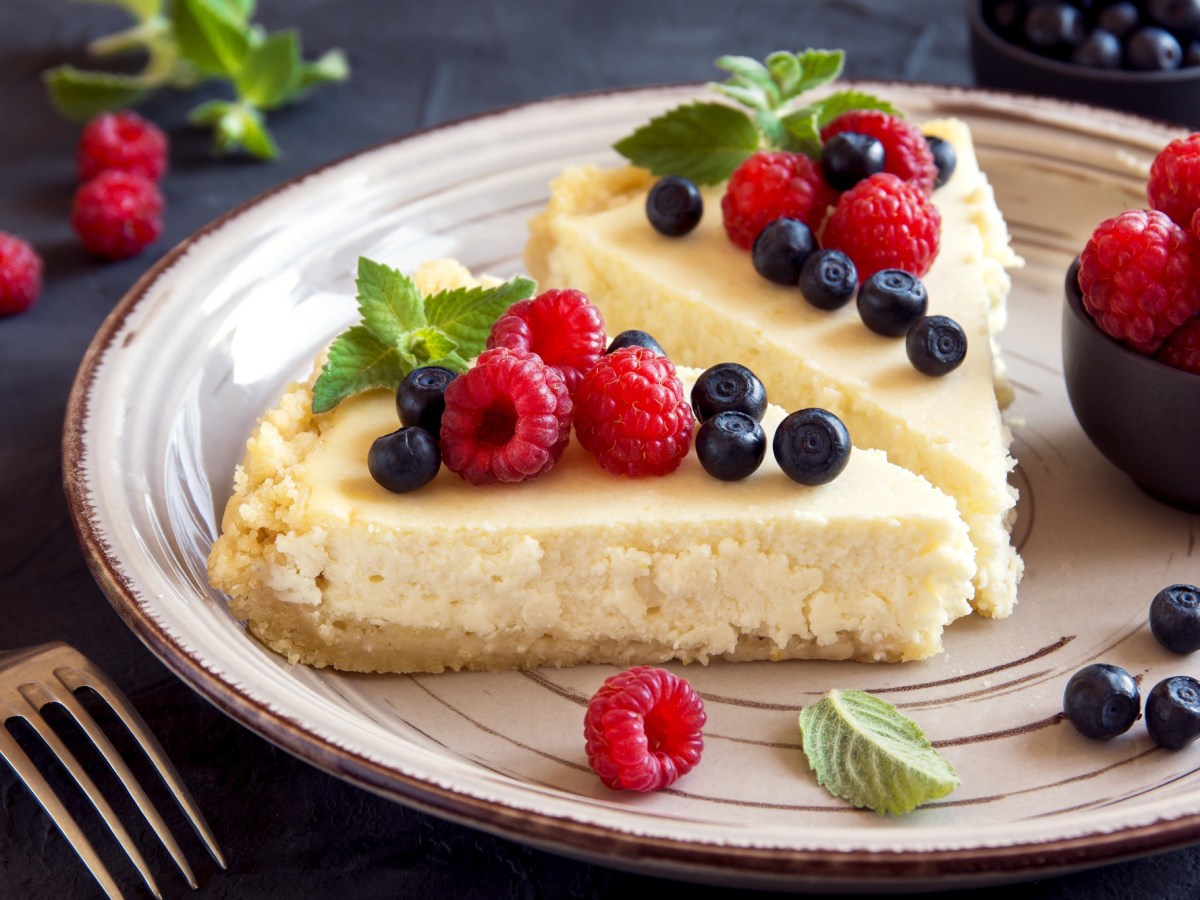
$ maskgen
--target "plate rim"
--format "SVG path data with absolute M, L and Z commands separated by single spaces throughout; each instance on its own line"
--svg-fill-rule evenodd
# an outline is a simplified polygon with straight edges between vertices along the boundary
M 591 90 L 507 105 L 419 129 L 340 156 L 286 180 L 227 210 L 176 244 L 140 276 L 106 316 L 85 351 L 68 395 L 62 438 L 63 485 L 71 520 L 89 571 L 121 619 L 166 667 L 210 704 L 280 748 L 330 774 L 395 801 L 503 837 L 605 864 L 685 877 L 694 872 L 780 881 L 866 885 L 883 879 L 902 884 L 936 877 L 975 882 L 1032 878 L 1168 850 L 1200 841 L 1200 811 L 1105 831 L 1098 830 L 1050 840 L 1014 840 L 1004 844 L 889 851 L 864 848 L 814 850 L 721 844 L 636 833 L 476 797 L 399 771 L 317 734 L 291 715 L 254 696 L 251 687 L 226 681 L 183 647 L 137 598 L 136 588 L 122 572 L 115 550 L 104 540 L 86 478 L 86 437 L 92 387 L 108 350 L 155 283 L 204 238 L 301 182 L 381 150 L 534 108 L 619 96 L 702 89 L 701 83 L 680 82 Z M 1113 125 L 1159 131 L 1183 126 L 1085 103 L 1016 92 L 966 86 L 875 80 L 847 82 L 856 87 L 896 88 L 950 98 L 1020 101 L 1022 119 L 1032 110 L 1072 112 Z

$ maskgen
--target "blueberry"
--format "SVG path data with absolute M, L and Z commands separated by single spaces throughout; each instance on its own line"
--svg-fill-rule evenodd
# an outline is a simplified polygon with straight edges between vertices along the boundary
M 1098 27 L 1120 39 L 1125 37 L 1139 24 L 1140 14 L 1136 4 L 1127 0 L 1121 2 L 1113 3 L 1100 11 L 1097 16 L 1096 23 Z
M 884 147 L 878 139 L 872 136 L 855 132 L 843 132 L 832 136 L 823 144 L 820 161 L 823 175 L 830 186 L 839 191 L 848 190 L 860 181 L 883 170 L 885 162 Z
M 759 468 L 765 455 L 766 437 L 761 424 L 754 418 L 740 411 L 728 410 L 717 413 L 703 423 L 697 433 L 695 440 L 696 451 L 701 465 L 711 476 L 724 481 L 734 481 L 746 478 Z
M 751 370 L 737 363 L 720 363 L 704 371 L 695 382 L 691 394 L 691 404 L 697 418 L 701 423 L 722 411 L 737 411 L 745 413 L 757 421 L 762 419 L 767 403 L 766 393 L 763 384 Z
M 1096 663 L 1086 666 L 1075 673 L 1067 683 L 1063 697 L 1063 705 L 1066 716 L 1079 731 L 1089 738 L 1107 740 L 1127 731 L 1138 717 L 1140 710 L 1140 694 L 1137 682 L 1125 669 L 1109 664 Z
M 757 272 L 769 281 L 784 285 L 794 285 L 798 283 L 803 265 L 817 249 L 817 242 L 810 229 L 803 221 L 787 218 L 778 218 L 767 224 L 755 240 L 752 250 L 752 262 Z
M 1200 27 L 1200 0 L 1147 0 L 1146 9 L 1154 23 L 1172 31 L 1188 31 Z
M 853 261 L 841 250 L 823 249 L 812 254 L 802 268 L 799 283 L 801 293 L 811 305 L 824 310 L 833 310 L 844 306 L 853 296 L 858 287 L 858 275 Z
M 1200 588 L 1189 584 L 1175 584 L 1160 590 L 1152 600 L 1149 611 L 1149 623 L 1153 635 L 1163 647 L 1177 653 L 1192 653 L 1200 648 Z
M 997 33 L 1009 40 L 1014 40 L 1019 36 L 1020 28 L 1025 12 L 1025 5 L 1024 0 L 999 0 L 999 2 L 988 2 L 984 4 L 984 11 L 985 19 Z
M 652 336 L 642 330 L 626 330 L 615 336 L 605 351 L 605 356 L 619 349 L 631 346 L 636 346 L 648 349 L 661 356 L 667 356 L 666 352 Z
M 1101 28 L 1095 28 L 1080 46 L 1073 51 L 1070 58 L 1071 62 L 1079 65 L 1104 69 L 1117 69 L 1121 67 L 1122 53 L 1120 41 L 1115 35 Z
M 368 454 L 368 467 L 374 480 L 388 490 L 397 493 L 411 492 L 427 484 L 437 475 L 441 462 L 438 442 L 426 429 L 416 426 L 408 426 L 376 439 L 372 444 Z
M 939 136 L 926 135 L 926 140 L 934 159 L 937 170 L 937 174 L 934 187 L 940 187 L 947 183 L 956 168 L 957 160 L 957 155 L 953 144 Z
M 444 393 L 447 387 L 458 375 L 453 370 L 439 366 L 427 366 L 414 369 L 404 378 L 396 392 L 396 407 L 401 424 L 407 426 L 420 426 L 436 438 L 440 436 L 441 419 L 445 408 Z
M 1065 3 L 1040 3 L 1030 9 L 1024 19 L 1022 33 L 1028 47 L 1038 53 L 1062 59 L 1084 41 L 1086 33 L 1084 17 L 1078 9 Z
M 1148 71 L 1164 71 L 1178 69 L 1182 63 L 1183 51 L 1177 39 L 1168 32 L 1160 28 L 1151 26 L 1137 29 L 1128 37 L 1126 45 L 1126 61 L 1129 69 Z
M 1174 676 L 1159 682 L 1147 695 L 1145 716 L 1147 731 L 1156 744 L 1170 750 L 1178 750 L 1193 742 L 1200 734 L 1200 683 L 1188 676 Z
M 703 211 L 703 199 L 696 185 L 688 179 L 677 176 L 667 176 L 656 182 L 647 195 L 646 212 L 651 225 L 662 234 L 674 237 L 685 235 L 694 229 L 701 219 Z
M 921 317 L 909 329 L 906 339 L 906 349 L 909 360 L 918 371 L 928 376 L 942 376 L 957 368 L 965 357 L 967 350 L 967 337 L 961 326 L 953 319 L 940 315 Z
M 776 430 L 773 441 L 773 453 L 780 467 L 792 480 L 805 485 L 821 485 L 833 480 L 842 472 L 848 462 L 851 450 L 850 436 L 843 422 L 831 412 L 816 407 L 793 412 L 786 417 Z
M 925 314 L 928 302 L 925 286 L 915 275 L 899 269 L 884 269 L 876 273 L 864 282 L 858 293 L 857 305 L 860 316 L 869 329 L 882 336 L 897 337 L 905 335 L 916 320 Z

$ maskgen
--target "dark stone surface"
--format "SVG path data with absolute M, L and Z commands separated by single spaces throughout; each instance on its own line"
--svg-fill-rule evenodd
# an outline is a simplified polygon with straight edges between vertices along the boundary
M 335 45 L 348 49 L 355 72 L 350 83 L 321 90 L 303 105 L 274 114 L 270 123 L 286 155 L 273 165 L 209 157 L 206 137 L 183 122 L 194 100 L 167 92 L 143 110 L 169 130 L 173 167 L 165 181 L 167 233 L 139 258 L 109 265 L 87 259 L 66 223 L 74 184 L 73 149 L 78 129 L 58 118 L 45 101 L 39 75 L 62 61 L 81 62 L 86 41 L 124 24 L 118 11 L 60 0 L 5 0 L 0 6 L 0 228 L 29 238 L 45 257 L 46 291 L 34 311 L 0 321 L 0 648 L 67 639 L 108 671 L 151 723 L 212 823 L 231 864 L 223 873 L 203 857 L 198 843 L 185 833 L 183 847 L 197 868 L 203 897 L 618 897 L 640 890 L 673 895 L 680 885 L 567 860 L 421 814 L 366 793 L 295 760 L 215 711 L 165 670 L 122 624 L 87 572 L 70 525 L 60 484 L 59 440 L 67 395 L 79 360 L 104 316 L 141 273 L 173 244 L 229 208 L 309 168 L 417 128 L 502 105 L 585 89 L 715 77 L 710 61 L 723 51 L 760 56 L 780 46 L 846 46 L 851 76 L 967 83 L 970 75 L 961 5 L 957 0 L 785 2 L 574 0 L 536 5 L 517 2 L 395 3 L 373 0 L 262 0 L 259 18 L 270 27 L 298 26 L 312 55 Z M 98 897 L 98 887 L 11 772 L 0 766 L 0 897 Z M 1009 889 L 973 890 L 976 900 L 1018 895 L 1035 898 L 1179 898 L 1200 896 L 1200 852 L 1190 849 Z M 88 828 L 129 896 L 147 896 L 111 842 L 93 826 Z M 149 860 L 167 897 L 189 894 L 162 851 L 150 850 Z M 688 888 L 695 898 L 723 895 L 714 888 Z M 139 846 L 153 847 L 148 833 L 134 831 Z

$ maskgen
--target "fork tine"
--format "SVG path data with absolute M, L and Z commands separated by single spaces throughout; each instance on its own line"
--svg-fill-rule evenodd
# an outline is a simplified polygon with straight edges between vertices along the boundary
M 141 875 L 144 881 L 155 897 L 161 899 L 161 894 L 148 866 L 124 826 L 79 762 L 41 715 L 41 707 L 55 699 L 37 682 L 27 682 L 20 689 L 22 695 L 29 704 L 32 714 L 25 717 L 51 751 L 64 766 L 105 822 Z M 40 695 L 35 702 L 26 692 Z
M 190 820 L 192 826 L 205 844 L 210 854 L 222 869 L 226 869 L 226 862 L 219 848 L 215 837 L 191 795 L 150 728 L 114 682 L 100 669 L 81 654 L 76 653 L 71 665 L 56 667 L 55 674 L 72 692 L 84 686 L 95 690 L 121 719 L 155 766 L 160 776 Z
M 88 736 L 99 750 L 180 869 L 190 887 L 194 889 L 198 887 L 194 874 L 177 842 L 140 784 L 97 723 L 67 685 L 63 683 L 67 690 L 54 693 L 53 699 L 64 707 Z
M 31 760 L 6 728 L 0 725 L 0 758 L 4 759 L 28 788 L 81 859 L 111 900 L 122 900 L 123 896 L 115 882 L 85 835 Z

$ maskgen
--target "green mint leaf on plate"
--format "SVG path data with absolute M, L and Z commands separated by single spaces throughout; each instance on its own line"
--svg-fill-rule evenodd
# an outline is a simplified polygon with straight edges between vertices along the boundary
M 262 110 L 274 109 L 284 104 L 295 94 L 294 86 L 300 78 L 302 65 L 299 37 L 295 31 L 289 30 L 275 33 L 268 36 L 250 50 L 235 79 L 235 86 L 242 100 Z
M 397 270 L 364 257 L 359 257 L 356 285 L 358 291 L 359 309 L 364 326 L 386 343 L 397 344 L 406 332 L 418 329 L 428 324 L 422 295 L 412 280 Z
M 831 51 L 810 49 L 795 55 L 800 74 L 788 96 L 790 98 L 817 87 L 833 82 L 841 75 L 844 65 L 844 52 L 840 50 Z
M 481 287 L 456 289 L 435 294 L 425 299 L 425 312 L 431 325 L 435 326 L 457 343 L 468 357 L 476 356 L 484 349 L 492 324 L 515 302 L 531 297 L 536 289 L 536 283 L 528 278 L 518 277 L 492 288 Z
M 813 105 L 818 111 L 818 127 L 823 128 L 844 113 L 853 110 L 876 110 L 892 115 L 903 117 L 903 113 L 890 102 L 867 92 L 851 89 L 834 93 Z
M 69 65 L 64 65 L 44 73 L 44 78 L 52 104 L 65 117 L 72 121 L 83 122 L 100 113 L 105 111 L 138 103 L 148 95 L 153 88 L 138 76 L 123 75 L 79 70 Z
M 745 113 L 723 104 L 713 103 L 693 103 L 678 107 L 652 120 L 615 145 L 615 149 L 634 164 L 650 170 L 655 175 L 679 175 L 700 184 L 712 184 L 725 180 L 740 163 L 759 148 L 760 139 L 755 123 Z
M 779 144 L 782 148 L 794 153 L 802 153 L 814 159 L 820 159 L 822 145 L 819 106 L 814 104 L 795 111 L 783 117 L 781 121 L 784 129 L 784 140 Z
M 803 750 L 820 784 L 834 794 L 861 808 L 869 808 L 879 813 L 903 814 L 926 802 L 949 794 L 961 782 L 952 767 L 937 753 L 916 723 L 899 713 L 893 705 L 860 690 L 831 690 L 821 701 L 802 710 L 799 716 Z
M 204 74 L 236 79 L 251 48 L 252 36 L 246 22 L 240 18 L 236 8 L 223 0 L 174 0 L 173 15 L 176 37 L 183 56 Z
M 313 413 L 323 413 L 332 409 L 345 398 L 362 391 L 380 387 L 396 387 L 411 368 L 405 370 L 398 347 L 381 340 L 364 326 L 358 324 L 339 336 L 331 345 L 327 359 L 313 389 Z
M 785 99 L 767 67 L 752 58 L 741 56 L 721 56 L 715 62 L 716 66 L 730 73 L 732 77 L 723 83 L 712 85 L 716 90 L 754 109 L 775 109 Z

